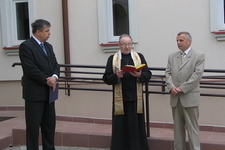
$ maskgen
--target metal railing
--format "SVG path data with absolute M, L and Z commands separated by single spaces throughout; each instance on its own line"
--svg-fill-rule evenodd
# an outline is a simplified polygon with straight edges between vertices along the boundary
M 60 84 L 59 89 L 63 89 L 68 96 L 70 96 L 70 91 L 73 90 L 82 90 L 95 91 L 108 92 L 112 92 L 112 88 L 110 89 L 99 88 L 99 86 L 96 86 L 96 88 L 74 86 L 74 85 L 81 84 L 105 84 L 102 80 L 102 76 L 104 72 L 105 66 L 87 65 L 78 65 L 60 64 L 60 76 L 59 80 Z M 169 94 L 166 90 L 165 78 L 164 71 L 165 73 L 165 68 L 152 67 L 148 68 L 151 70 L 153 74 L 151 80 L 147 83 L 144 84 L 143 92 L 145 97 L 146 108 L 145 109 L 146 121 L 147 125 L 146 126 L 147 134 L 148 138 L 150 135 L 150 131 L 149 126 L 150 128 L 149 106 L 149 94 Z M 225 95 L 223 91 L 222 91 L 221 90 L 225 89 L 225 70 L 211 69 L 205 69 L 204 72 L 202 79 L 200 83 L 200 87 L 201 89 L 205 89 L 206 93 L 202 92 L 200 94 L 201 96 L 224 97 L 225 97 Z M 21 63 L 15 63 L 11 66 L 15 67 L 17 65 L 21 65 Z M 66 71 L 68 66 L 69 67 L 71 71 Z M 213 91 L 215 92 L 210 93 L 211 90 L 215 90 L 218 92 Z M 221 94 L 217 91 L 219 91 L 223 92 Z M 152 90 L 152 89 L 156 89 L 157 90 Z

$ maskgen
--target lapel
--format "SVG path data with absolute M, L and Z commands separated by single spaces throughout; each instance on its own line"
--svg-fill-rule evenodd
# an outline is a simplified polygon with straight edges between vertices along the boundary
M 191 49 L 186 56 L 186 58 L 185 58 L 183 63 L 181 65 L 181 52 L 177 53 L 177 62 L 179 67 L 179 71 L 180 70 L 190 61 L 192 53 L 192 49 Z
M 177 52 L 175 57 L 177 58 L 177 65 L 180 70 L 181 64 L 181 52 L 179 51 Z
M 42 55 L 47 59 L 48 59 L 48 55 L 46 57 L 46 55 L 40 46 L 36 41 L 35 39 L 31 37 L 32 41 L 33 44 L 35 49 L 37 50 L 35 51 L 39 51 L 41 54 Z M 48 50 L 45 44 L 44 43 L 45 47 L 47 54 L 50 54 L 48 52 Z

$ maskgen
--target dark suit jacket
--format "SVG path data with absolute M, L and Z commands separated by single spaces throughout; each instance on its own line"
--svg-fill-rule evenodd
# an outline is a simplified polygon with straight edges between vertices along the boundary
M 23 97 L 25 100 L 36 101 L 43 101 L 48 100 L 49 92 L 49 86 L 45 83 L 48 81 L 45 79 L 55 74 L 59 76 L 59 66 L 56 59 L 55 54 L 54 54 L 52 45 L 47 42 L 44 42 L 45 48 L 47 52 L 47 57 L 40 46 L 35 40 L 33 37 L 32 37 L 22 43 L 19 48 L 19 54 L 23 70 L 22 84 L 23 88 Z

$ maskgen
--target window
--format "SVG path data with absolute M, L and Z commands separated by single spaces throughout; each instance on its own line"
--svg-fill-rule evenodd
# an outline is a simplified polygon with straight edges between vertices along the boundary
M 211 28 L 211 32 L 215 32 L 223 30 L 225 30 L 225 0 L 210 0 L 210 16 Z
M 114 36 L 119 36 L 124 33 L 129 34 L 129 15 L 128 0 L 113 0 L 113 23 L 114 27 L 113 28 L 114 32 Z
M 225 0 L 222 2 L 224 3 L 223 6 L 223 17 L 224 15 L 223 19 L 224 19 L 223 23 L 225 24 Z
M 32 11 L 34 10 L 32 6 L 33 6 L 34 0 L 1 0 L 0 3 L 1 19 L 2 41 L 3 47 L 8 55 L 18 55 L 18 45 L 25 40 L 30 37 L 30 22 L 31 18 L 35 18 L 33 16 L 34 12 Z
M 17 39 L 15 40 L 24 40 L 29 38 L 29 19 L 28 6 L 28 2 L 17 2 L 19 3 L 15 3 L 16 17 L 15 15 L 16 20 L 15 20 L 16 22 L 17 30 L 16 34 L 17 32 Z
M 134 42 L 137 43 L 137 16 L 136 1 L 138 0 L 98 0 L 98 13 L 99 33 L 99 44 L 103 44 L 107 45 L 106 51 L 113 51 L 118 50 L 118 45 L 114 42 L 118 42 L 119 36 L 120 35 L 124 33 L 130 34 L 132 37 Z M 110 43 L 115 43 L 113 44 L 108 44 Z

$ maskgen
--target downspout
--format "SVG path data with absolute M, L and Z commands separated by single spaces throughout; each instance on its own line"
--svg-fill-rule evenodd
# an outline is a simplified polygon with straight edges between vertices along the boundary
M 71 63 L 70 60 L 70 50 L 69 35 L 69 29 L 68 14 L 68 0 L 62 0 L 62 5 L 63 21 L 63 29 L 64 45 L 64 54 L 65 64 L 69 64 Z M 65 72 L 66 77 L 71 77 L 71 72 L 70 74 L 71 68 L 69 67 L 65 67 L 66 74 Z
M 62 0 L 62 8 L 63 24 L 63 29 L 64 45 L 64 56 L 65 64 L 69 64 L 69 66 L 71 62 L 70 61 L 70 52 L 69 35 L 69 31 L 68 14 L 68 0 Z M 69 67 L 65 67 L 65 76 L 67 77 L 71 77 L 71 68 Z M 70 85 L 68 81 L 64 83 L 66 84 L 64 85 L 69 89 L 65 90 L 65 91 L 68 96 L 70 96 Z

